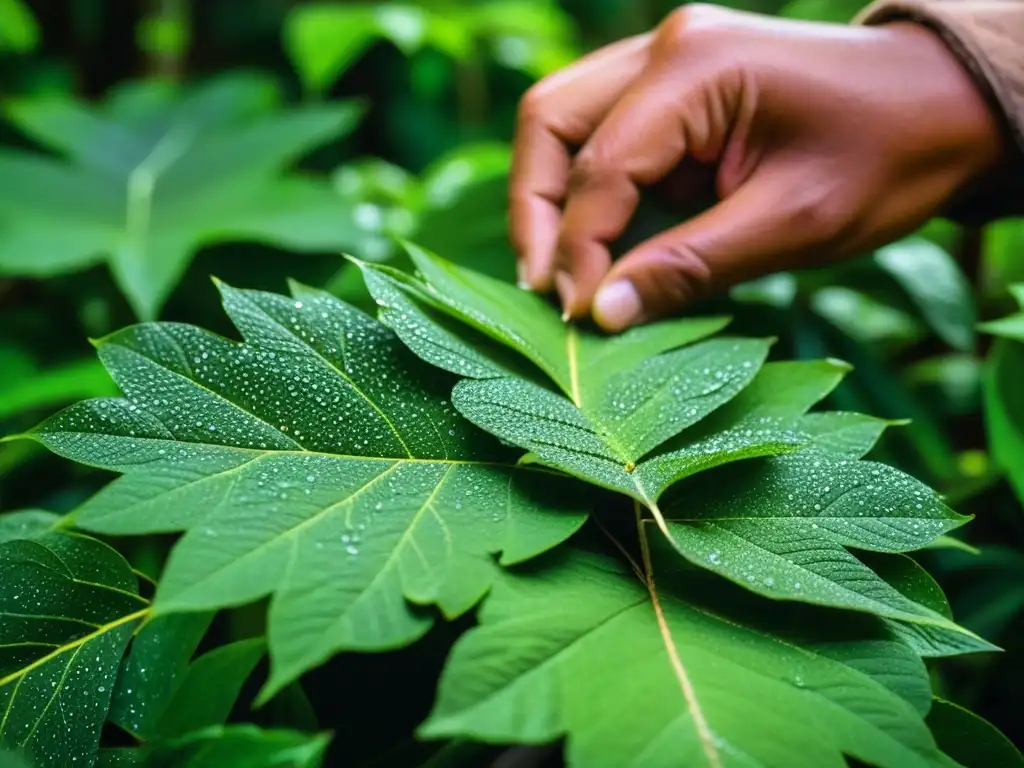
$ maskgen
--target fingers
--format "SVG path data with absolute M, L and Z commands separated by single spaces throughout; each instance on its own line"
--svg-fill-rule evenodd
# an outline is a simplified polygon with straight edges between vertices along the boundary
M 593 318 L 605 330 L 613 332 L 669 315 L 706 293 L 773 272 L 806 266 L 823 250 L 837 257 L 842 255 L 834 244 L 853 241 L 841 212 L 853 209 L 840 183 L 823 174 L 823 181 L 815 183 L 799 163 L 776 169 L 762 169 L 730 197 L 690 221 L 658 235 L 633 249 L 615 264 L 602 281 L 593 304 Z
M 513 163 L 510 177 L 509 208 L 510 236 L 519 257 L 519 279 L 538 291 L 551 288 L 556 245 L 562 218 L 561 209 L 567 194 L 572 150 L 584 143 L 627 87 L 642 71 L 647 61 L 650 35 L 625 40 L 600 50 L 534 86 L 522 102 L 514 143 Z
M 693 150 L 690 145 L 693 140 L 701 157 L 715 157 L 726 140 L 734 112 L 730 105 L 711 107 L 708 100 L 722 100 L 716 71 L 706 64 L 681 68 L 679 59 L 668 57 L 653 61 L 621 97 L 578 154 L 570 172 L 569 194 L 563 215 L 555 260 L 555 280 L 567 318 L 586 315 L 599 284 L 611 264 L 609 245 L 623 234 L 639 203 L 640 189 L 663 180 Z

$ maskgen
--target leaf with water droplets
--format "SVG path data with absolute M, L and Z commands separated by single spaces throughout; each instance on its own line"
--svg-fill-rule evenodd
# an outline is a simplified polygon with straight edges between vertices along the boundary
M 134 637 L 129 652 L 123 662 L 111 702 L 109 719 L 128 732 L 145 739 L 151 734 L 189 668 L 189 662 L 206 633 L 213 618 L 212 612 L 164 615 L 148 621 Z
M 238 605 L 271 595 L 268 635 L 272 672 L 265 696 L 340 650 L 384 650 L 414 641 L 431 627 L 432 615 L 417 606 L 436 604 L 447 617 L 462 614 L 487 591 L 495 570 L 495 553 L 508 563 L 528 558 L 565 540 L 586 519 L 576 482 L 539 468 L 515 468 L 513 454 L 462 418 L 447 401 L 453 380 L 413 357 L 387 327 L 325 293 L 294 285 L 292 297 L 221 286 L 225 308 L 245 340 L 241 344 L 188 325 L 169 323 L 136 325 L 100 341 L 99 355 L 126 397 L 80 402 L 40 425 L 30 435 L 61 455 L 125 474 L 75 512 L 77 526 L 111 535 L 187 530 L 171 554 L 153 605 L 157 615 Z
M 806 441 L 793 429 L 796 419 L 837 384 L 847 366 L 830 361 L 762 368 L 770 342 L 763 339 L 707 338 L 725 326 L 722 318 L 683 319 L 641 327 L 611 338 L 563 324 L 553 309 L 539 297 L 448 263 L 410 244 L 409 252 L 427 283 L 421 284 L 383 269 L 364 265 L 367 284 L 381 308 L 381 317 L 422 359 L 467 378 L 456 386 L 452 401 L 467 418 L 490 432 L 531 452 L 531 459 L 654 505 L 662 491 L 681 477 L 736 459 L 787 452 Z M 524 375 L 495 350 L 495 341 L 520 353 L 539 369 Z M 441 312 L 463 321 L 461 329 Z M 781 374 L 787 386 L 777 389 Z M 727 408 L 735 398 L 742 406 Z
M 857 558 L 906 597 L 952 621 L 953 615 L 950 605 L 941 588 L 928 572 L 909 556 L 860 552 Z M 892 636 L 904 642 L 923 658 L 940 658 L 974 653 L 1001 651 L 999 647 L 959 627 L 883 619 Z
M 936 537 L 962 524 L 966 519 L 946 507 L 930 489 L 894 468 L 872 462 L 847 460 L 812 450 L 791 455 L 738 464 L 696 477 L 673 488 L 662 505 L 673 545 L 688 559 L 764 596 L 861 611 L 897 620 L 937 627 L 975 637 L 941 613 L 907 598 L 852 555 L 849 548 L 880 552 L 903 552 L 920 548 Z
M 46 532 L 30 539 L 19 539 L 0 543 L 0 713 L 0 748 L 24 750 L 41 765 L 66 767 L 90 764 L 95 758 L 121 658 L 135 624 L 146 612 L 146 601 L 138 595 L 136 578 L 127 563 L 109 546 L 80 535 L 60 532 Z
M 179 736 L 193 730 L 223 724 L 235 703 L 242 686 L 266 650 L 263 638 L 239 641 L 215 648 L 193 660 L 192 656 L 207 630 L 213 617 L 212 613 L 187 613 L 159 616 L 148 623 L 133 639 L 130 652 L 124 661 L 111 704 L 110 720 L 142 740 L 148 741 Z
M 936 745 L 920 717 L 922 691 L 926 707 L 928 682 L 923 662 L 901 643 L 885 640 L 871 626 L 846 621 L 855 615 L 823 615 L 822 609 L 792 604 L 792 615 L 717 578 L 675 578 L 658 570 L 658 580 L 638 581 L 610 559 L 562 549 L 520 573 L 503 572 L 481 610 L 480 625 L 458 640 L 444 672 L 435 709 L 421 732 L 428 737 L 462 737 L 488 742 L 541 744 L 565 737 L 567 764 L 592 767 L 635 765 L 649 767 L 758 765 L 783 768 L 843 765 L 845 755 L 882 768 L 926 768 L 940 759 Z M 833 641 L 837 632 L 844 639 L 838 649 Z

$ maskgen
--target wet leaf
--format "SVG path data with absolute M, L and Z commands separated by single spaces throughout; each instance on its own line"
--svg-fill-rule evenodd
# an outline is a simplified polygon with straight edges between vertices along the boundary
M 675 487 L 661 505 L 674 547 L 688 559 L 764 596 L 862 611 L 889 618 L 938 627 L 975 637 L 939 612 L 912 601 L 873 572 L 849 551 L 902 552 L 917 549 L 967 520 L 945 507 L 930 489 L 891 467 L 871 462 L 835 458 L 812 450 L 794 455 L 741 463 L 693 478 Z
M 567 764 L 587 767 L 709 765 L 821 766 L 843 764 L 844 755 L 885 768 L 930 767 L 939 759 L 938 750 L 920 718 L 919 691 L 928 692 L 923 663 L 904 645 L 849 631 L 841 645 L 830 641 L 826 622 L 764 622 L 756 612 L 737 617 L 735 593 L 718 591 L 724 581 L 691 583 L 666 577 L 642 583 L 610 560 L 576 551 L 562 551 L 527 573 L 503 573 L 482 608 L 479 627 L 469 631 L 456 645 L 443 676 L 437 705 L 421 732 L 428 737 L 463 737 L 492 742 L 540 744 L 566 737 Z
M 736 459 L 789 451 L 805 442 L 793 429 L 794 419 L 835 386 L 845 369 L 841 364 L 813 363 L 800 370 L 793 387 L 772 404 L 765 393 L 775 380 L 772 368 L 766 369 L 760 385 L 750 387 L 748 406 L 723 407 L 756 381 L 770 344 L 763 339 L 705 338 L 724 328 L 725 318 L 679 320 L 645 326 L 615 337 L 602 336 L 562 323 L 554 309 L 540 297 L 444 261 L 416 247 L 407 246 L 426 283 L 416 285 L 385 270 L 364 266 L 368 286 L 382 308 L 382 317 L 421 358 L 460 375 L 477 379 L 458 383 L 452 401 L 467 418 L 492 433 L 531 452 L 531 459 L 652 504 L 670 483 L 702 469 Z M 535 374 L 521 374 L 522 361 L 513 364 L 494 342 L 516 351 L 536 366 Z M 471 328 L 439 319 L 438 312 L 448 313 Z
M 45 532 L 31 539 L 10 540 L 0 544 L 0 712 L 0 748 L 26 751 L 40 765 L 67 767 L 91 764 L 97 752 L 102 725 L 106 719 L 120 661 L 135 624 L 147 612 L 146 601 L 138 596 L 136 579 L 125 560 L 107 545 L 79 535 L 61 532 Z
M 940 586 L 920 565 L 908 556 L 900 555 L 880 555 L 863 552 L 858 554 L 858 558 L 898 591 L 917 604 L 925 607 L 952 621 L 953 615 L 951 608 Z M 997 651 L 1001 649 L 972 633 L 963 631 L 960 627 L 917 621 L 887 620 L 886 624 L 894 637 L 902 640 L 921 656 L 927 658 L 939 658 L 973 653 Z
M 272 595 L 268 626 L 272 673 L 263 698 L 339 650 L 385 650 L 414 641 L 432 625 L 432 615 L 416 606 L 435 603 L 447 617 L 462 614 L 486 592 L 495 571 L 495 553 L 506 563 L 526 559 L 565 540 L 583 523 L 585 499 L 571 481 L 537 468 L 515 468 L 511 454 L 459 416 L 447 401 L 452 381 L 414 359 L 386 327 L 325 293 L 295 285 L 291 297 L 221 286 L 225 308 L 246 341 L 241 344 L 180 323 L 144 324 L 114 334 L 98 343 L 100 357 L 126 397 L 79 402 L 42 424 L 29 435 L 61 455 L 125 474 L 76 511 L 76 526 L 113 535 L 187 530 L 172 552 L 154 602 L 156 615 L 240 605 Z

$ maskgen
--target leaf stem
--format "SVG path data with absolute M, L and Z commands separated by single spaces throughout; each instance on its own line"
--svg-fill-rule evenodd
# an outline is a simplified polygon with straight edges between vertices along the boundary
M 713 734 L 697 699 L 696 692 L 684 667 L 663 610 L 655 583 L 654 573 L 641 505 L 634 501 L 634 509 L 643 564 L 645 585 L 648 591 L 662 638 L 676 677 L 681 689 L 710 768 L 723 768 Z

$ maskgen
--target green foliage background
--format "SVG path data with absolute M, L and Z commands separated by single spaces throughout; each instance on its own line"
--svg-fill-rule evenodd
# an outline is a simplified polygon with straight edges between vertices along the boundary
M 674 4 L 657 0 L 443 0 L 313 3 L 278 0 L 164 0 L 127 4 L 114 0 L 0 1 L 0 436 L 23 432 L 71 402 L 118 393 L 89 344 L 139 320 L 180 320 L 237 338 L 222 310 L 210 274 L 231 285 L 283 293 L 289 277 L 369 310 L 376 308 L 358 267 L 338 254 L 408 268 L 408 257 L 393 238 L 407 238 L 459 264 L 507 280 L 514 265 L 505 237 L 504 182 L 517 100 L 533 80 L 605 42 L 652 27 Z M 921 480 L 974 522 L 917 556 L 944 588 L 959 624 L 1005 649 L 931 663 L 932 686 L 945 703 L 929 718 L 964 727 L 955 707 L 967 707 L 997 725 L 1017 744 L 1024 739 L 1016 701 L 1024 680 L 1024 514 L 1024 314 L 1024 221 L 1004 220 L 975 231 L 937 220 L 912 237 L 837 268 L 776 276 L 743 286 L 699 309 L 701 315 L 733 314 L 732 334 L 778 337 L 771 360 L 842 359 L 854 368 L 825 401 L 828 408 L 910 422 L 889 429 L 870 455 Z M 284 764 L 371 765 L 481 765 L 501 750 L 461 741 L 422 744 L 411 735 L 431 710 L 444 659 L 473 619 L 458 610 L 452 622 L 418 620 L 402 631 L 416 643 L 388 654 L 341 654 L 253 711 L 268 670 L 263 655 L 265 601 L 180 621 L 172 614 L 152 620 L 135 641 L 125 669 L 145 667 L 146 633 L 176 632 L 183 658 L 154 660 L 179 672 L 153 695 L 157 713 L 140 718 L 114 692 L 103 744 L 128 747 L 131 734 L 164 743 L 152 765 L 219 765 L 216 749 L 251 750 L 254 765 Z M 27 441 L 0 442 L 0 512 L 0 541 L 50 526 L 52 514 L 77 511 L 111 475 L 64 460 Z M 117 574 L 84 622 L 151 599 L 177 527 L 155 527 L 147 534 L 109 540 L 134 568 Z M 797 18 L 846 21 L 862 4 L 845 0 L 750 0 L 732 6 Z M 48 533 L 41 551 L 12 551 L 11 561 L 41 567 L 68 542 Z M 667 220 L 653 199 L 635 223 L 633 238 Z M 104 652 L 113 675 L 129 637 Z M 203 680 L 216 680 L 228 693 L 218 702 Z M 214 703 L 187 720 L 199 699 Z M 575 572 L 590 566 L 569 561 L 560 567 Z

